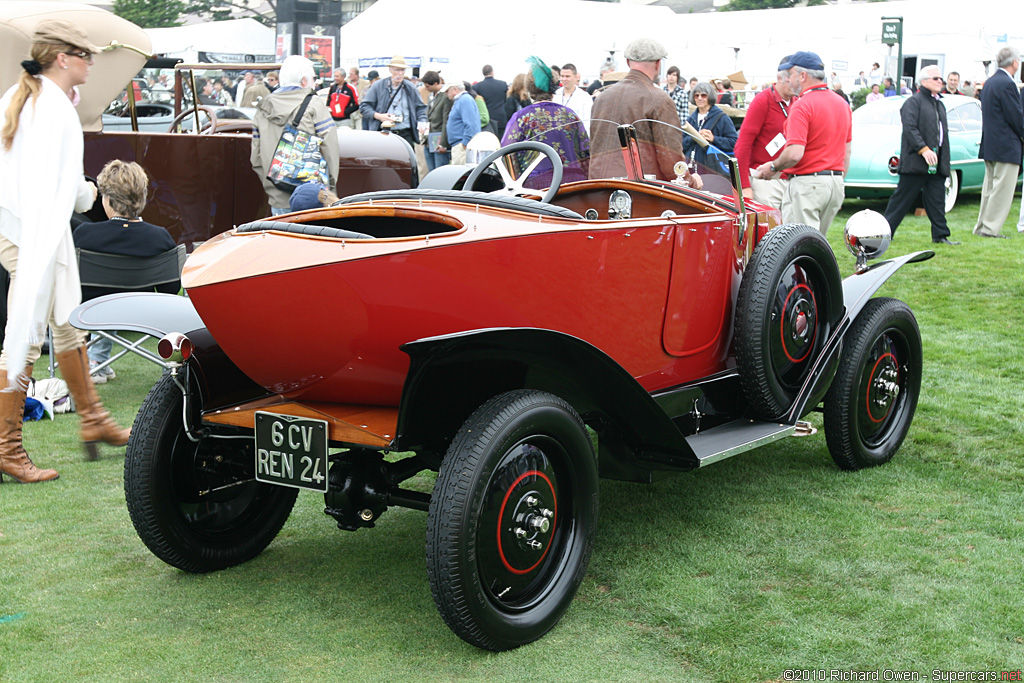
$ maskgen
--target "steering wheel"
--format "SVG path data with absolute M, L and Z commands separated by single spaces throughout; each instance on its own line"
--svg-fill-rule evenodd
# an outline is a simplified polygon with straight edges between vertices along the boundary
M 217 125 L 217 117 L 213 109 L 205 105 L 198 105 L 198 110 L 205 113 L 208 116 L 209 120 L 206 124 L 202 125 L 199 132 L 208 129 L 216 129 Z M 168 128 L 167 133 L 175 133 L 177 126 L 186 118 L 194 114 L 192 107 L 184 110 L 174 117 Z
M 536 169 L 545 156 L 552 163 L 553 171 L 551 185 L 540 201 L 548 204 L 557 193 L 563 176 L 563 163 L 557 152 L 549 145 L 534 141 L 521 141 L 501 148 L 487 155 L 471 172 L 464 185 L 464 189 L 473 190 L 477 181 L 486 169 L 492 164 L 496 166 L 505 186 L 504 190 L 509 194 L 517 196 L 534 192 L 523 187 L 523 183 Z M 514 153 L 526 150 L 540 151 L 544 156 L 538 156 L 522 173 L 518 178 L 513 177 L 508 164 L 495 162 Z

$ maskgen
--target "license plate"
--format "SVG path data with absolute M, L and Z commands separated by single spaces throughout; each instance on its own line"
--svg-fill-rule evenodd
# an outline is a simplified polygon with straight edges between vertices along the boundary
M 256 465 L 256 481 L 322 492 L 327 492 L 328 452 L 328 430 L 327 421 L 258 411 L 255 414 Z

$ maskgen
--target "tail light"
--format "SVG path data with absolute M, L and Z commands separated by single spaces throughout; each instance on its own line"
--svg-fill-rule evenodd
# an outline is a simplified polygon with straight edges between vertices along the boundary
M 183 333 L 173 332 L 164 336 L 158 343 L 157 349 L 160 356 L 169 362 L 174 363 L 182 363 L 188 360 L 192 354 L 194 349 L 194 345 Z
M 899 166 L 899 156 L 895 155 L 890 157 L 888 161 L 888 168 L 889 172 L 893 174 L 897 174 Z

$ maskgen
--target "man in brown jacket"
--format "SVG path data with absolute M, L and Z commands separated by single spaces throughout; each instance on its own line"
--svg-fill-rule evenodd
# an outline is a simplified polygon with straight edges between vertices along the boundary
M 679 121 L 675 106 L 668 94 L 654 85 L 653 80 L 660 72 L 662 59 L 667 55 L 665 48 L 654 39 L 642 38 L 630 43 L 623 54 L 631 71 L 623 79 L 598 95 L 592 108 L 590 178 L 622 177 L 627 175 L 615 124 L 635 124 L 643 168 L 646 174 L 654 173 L 660 180 L 675 180 L 674 164 L 684 158 L 682 150 L 682 133 L 677 129 Z M 702 183 L 699 175 L 689 174 L 687 179 L 691 187 L 700 190 Z M 641 121 L 651 119 L 671 124 L 676 127 Z

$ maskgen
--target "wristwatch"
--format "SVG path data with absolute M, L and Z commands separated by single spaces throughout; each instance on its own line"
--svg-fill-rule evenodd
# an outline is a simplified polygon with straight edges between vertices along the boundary
M 778 172 L 778 171 L 775 166 L 774 161 L 770 162 L 770 168 L 772 172 Z

